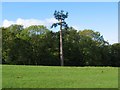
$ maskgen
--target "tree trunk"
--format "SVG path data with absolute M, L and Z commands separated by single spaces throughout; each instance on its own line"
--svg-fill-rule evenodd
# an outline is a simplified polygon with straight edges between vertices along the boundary
M 59 22 L 61 23 L 60 28 L 60 54 L 61 66 L 64 66 L 63 56 L 63 52 L 62 43 L 62 20 Z

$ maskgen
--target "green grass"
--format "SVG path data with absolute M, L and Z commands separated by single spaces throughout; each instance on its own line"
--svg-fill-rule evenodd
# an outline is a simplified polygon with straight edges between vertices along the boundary
M 112 67 L 64 67 L 46 66 L 27 66 L 7 65 L 3 65 L 2 69 L 3 71 L 2 82 L 3 88 L 118 88 L 118 68 Z

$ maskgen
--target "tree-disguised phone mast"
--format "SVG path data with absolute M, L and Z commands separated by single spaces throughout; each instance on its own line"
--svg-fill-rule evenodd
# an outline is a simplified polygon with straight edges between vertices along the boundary
M 59 25 L 60 27 L 60 54 L 61 66 L 64 66 L 63 51 L 62 40 L 62 32 L 63 26 L 65 30 L 66 28 L 67 30 L 68 26 L 65 21 L 66 18 L 68 18 L 68 12 L 64 13 L 64 11 L 62 10 L 60 11 L 55 11 L 54 14 L 55 19 L 59 20 L 58 21 L 58 23 L 53 23 L 51 27 L 51 28 L 56 27 Z

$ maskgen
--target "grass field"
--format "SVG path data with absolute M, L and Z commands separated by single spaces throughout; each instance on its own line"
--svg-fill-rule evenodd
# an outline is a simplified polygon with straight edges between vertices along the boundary
M 2 70 L 3 70 L 2 75 L 3 75 L 2 78 L 3 78 L 2 81 L 3 88 L 117 88 L 118 86 L 118 68 L 112 67 L 64 67 L 46 66 L 27 66 L 7 65 L 3 65 Z

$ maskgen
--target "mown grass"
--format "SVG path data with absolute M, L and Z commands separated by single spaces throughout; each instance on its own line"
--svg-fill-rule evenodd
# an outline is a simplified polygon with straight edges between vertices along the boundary
M 118 68 L 112 67 L 64 67 L 46 66 L 29 66 L 7 65 L 3 65 L 2 70 L 2 87 L 5 88 L 117 88 L 118 86 Z

